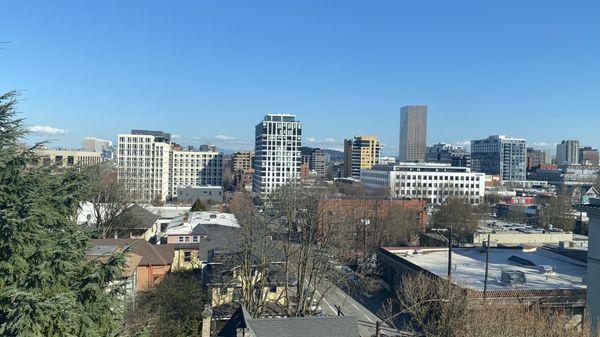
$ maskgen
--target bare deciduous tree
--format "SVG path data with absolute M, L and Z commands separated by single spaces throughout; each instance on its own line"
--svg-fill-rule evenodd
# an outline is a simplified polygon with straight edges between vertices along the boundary
M 131 205 L 131 200 L 129 191 L 125 185 L 117 179 L 117 173 L 115 169 L 107 164 L 100 164 L 88 168 L 87 174 L 89 183 L 89 194 L 88 201 L 93 204 L 93 217 L 97 227 L 100 238 L 110 237 L 114 232 L 119 224 L 114 221 L 117 216 Z

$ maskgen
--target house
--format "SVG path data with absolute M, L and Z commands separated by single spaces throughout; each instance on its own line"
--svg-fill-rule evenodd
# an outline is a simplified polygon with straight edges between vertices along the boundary
M 236 337 L 240 336 L 249 337 L 305 337 L 309 336 L 314 337 L 359 337 L 357 322 L 356 317 L 346 316 L 305 317 L 269 318 L 252 318 L 244 307 L 242 305 L 216 335 L 220 337 Z
M 250 282 L 255 288 L 256 294 L 261 294 L 263 303 L 268 304 L 285 306 L 287 298 L 285 292 L 286 279 L 282 265 L 283 257 L 274 255 L 268 257 L 271 261 L 266 268 L 258 268 L 260 261 L 256 258 L 252 263 L 250 271 L 251 275 L 242 276 L 244 271 L 241 267 L 240 253 L 237 249 L 221 250 L 216 249 L 209 252 L 209 257 L 204 270 L 204 278 L 210 299 L 211 307 L 221 306 L 239 302 L 241 299 L 241 292 L 245 282 Z
M 130 297 L 134 300 L 137 293 L 137 276 L 138 278 L 137 270 L 143 258 L 143 257 L 130 251 L 126 258 L 125 265 L 123 266 L 121 279 L 116 281 L 114 285 L 123 287 L 125 291 L 125 295 Z M 91 247 L 86 252 L 86 258 L 90 260 L 95 260 L 99 262 L 105 262 L 111 256 L 123 252 L 123 248 L 116 245 L 102 245 L 98 244 Z
M 154 245 L 142 239 L 91 239 L 91 245 L 98 248 L 91 248 L 101 250 L 101 247 L 117 247 L 122 250 L 131 249 L 131 253 L 142 257 L 137 266 L 135 272 L 135 287 L 137 291 L 145 291 L 160 283 L 167 273 L 170 272 L 173 262 L 174 251 L 172 245 Z
M 173 270 L 199 268 L 203 268 L 208 260 L 209 255 L 209 251 L 216 249 L 225 249 L 233 247 L 237 244 L 240 233 L 240 227 L 233 214 L 214 212 L 192 212 L 174 219 L 159 236 L 162 243 L 173 247 L 174 252 Z
M 119 237 L 141 238 L 147 241 L 153 240 L 160 229 L 160 227 L 157 221 L 159 217 L 140 205 L 134 204 L 122 212 L 114 218 L 115 226 L 115 231 Z

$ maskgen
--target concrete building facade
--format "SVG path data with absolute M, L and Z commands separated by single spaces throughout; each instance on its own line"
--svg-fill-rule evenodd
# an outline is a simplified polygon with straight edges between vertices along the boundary
M 279 187 L 299 180 L 301 160 L 300 150 L 302 137 L 302 123 L 296 120 L 296 116 L 288 114 L 268 114 L 255 126 L 255 153 L 253 182 L 253 191 L 266 195 Z
M 484 139 L 471 141 L 471 167 L 473 171 L 493 175 L 500 175 L 503 181 L 526 181 L 526 143 L 525 139 L 519 139 L 508 137 L 501 135 L 495 135 Z
M 401 108 L 400 119 L 399 148 L 399 161 L 425 161 L 425 152 L 427 136 L 427 105 L 416 105 L 414 106 L 405 106 Z
M 39 156 L 38 163 L 46 165 L 47 164 L 54 164 L 61 167 L 68 167 L 81 165 L 82 166 L 87 166 L 96 165 L 102 162 L 101 153 L 88 151 L 60 149 L 37 149 L 33 152 Z
M 543 164 L 545 164 L 547 159 L 546 152 L 542 150 L 534 149 L 530 147 L 528 148 L 527 149 L 527 171 L 532 171 L 538 168 Z
M 564 140 L 559 144 L 557 144 L 556 149 L 556 158 L 555 160 L 557 165 L 561 165 L 578 164 L 579 162 L 579 140 Z
M 378 190 L 389 191 L 391 198 L 414 198 L 425 199 L 434 204 L 439 204 L 449 197 L 456 197 L 464 199 L 474 204 L 482 203 L 485 192 L 485 174 L 471 172 L 470 168 L 460 167 L 453 167 L 448 164 L 420 163 L 400 163 L 395 165 L 377 165 L 371 169 L 361 171 L 361 183 L 370 191 L 374 192 Z
M 117 153 L 118 179 L 125 183 L 132 192 L 135 199 L 139 201 L 167 200 L 176 197 L 178 187 L 193 185 L 209 185 L 220 186 L 222 182 L 222 154 L 211 147 L 206 147 L 200 150 L 189 148 L 185 150 L 180 146 L 171 142 L 171 135 L 161 131 L 133 130 L 130 134 L 119 134 Z

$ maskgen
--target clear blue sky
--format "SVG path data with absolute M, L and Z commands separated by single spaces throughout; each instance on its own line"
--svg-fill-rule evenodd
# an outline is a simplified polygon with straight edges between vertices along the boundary
M 497 133 L 526 138 L 531 144 L 556 143 L 565 138 L 578 138 L 584 144 L 600 146 L 600 1 L 235 1 L 48 1 L 22 1 L 4 1 L 0 22 L 0 41 L 11 41 L 0 49 L 0 91 L 22 90 L 20 110 L 37 132 L 32 138 L 53 138 L 56 146 L 77 147 L 84 136 L 114 139 L 117 134 L 135 128 L 158 129 L 180 135 L 182 142 L 211 142 L 228 149 L 250 146 L 255 125 L 265 113 L 294 113 L 304 122 L 305 144 L 340 148 L 342 139 L 357 134 L 376 134 L 383 140 L 389 154 L 397 151 L 400 106 L 410 104 L 429 104 L 429 143 L 442 142 L 456 143 Z

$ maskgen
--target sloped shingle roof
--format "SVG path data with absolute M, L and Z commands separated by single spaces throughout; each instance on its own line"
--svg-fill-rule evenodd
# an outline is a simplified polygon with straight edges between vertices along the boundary
M 308 317 L 279 318 L 252 319 L 245 309 L 240 307 L 219 333 L 218 336 L 227 337 L 237 337 L 237 329 L 244 328 L 250 329 L 255 337 L 303 337 L 307 336 L 318 337 L 358 337 L 359 335 L 356 318 L 348 316 Z

